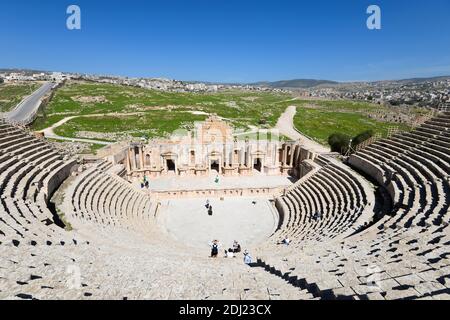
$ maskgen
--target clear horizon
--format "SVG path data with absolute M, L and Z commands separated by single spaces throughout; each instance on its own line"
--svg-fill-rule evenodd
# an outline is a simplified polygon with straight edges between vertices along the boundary
M 81 74 L 93 76 L 100 76 L 121 77 L 134 78 L 155 79 L 159 78 L 164 79 L 188 82 L 214 83 L 221 84 L 226 84 L 228 83 L 233 84 L 233 82 L 209 81 L 196 80 L 188 79 L 179 79 L 164 77 L 154 77 L 150 75 L 149 76 L 131 77 L 126 75 L 112 74 L 106 74 L 86 73 L 73 71 L 57 70 L 40 70 L 36 68 L 24 68 L 4 67 L 0 67 L 0 70 L 17 70 L 30 71 L 30 70 L 42 72 L 57 72 L 68 73 Z M 278 82 L 282 81 L 303 80 L 326 81 L 331 81 L 341 83 L 375 82 L 388 81 L 399 81 L 413 79 L 416 77 L 412 78 L 387 79 L 375 80 L 372 81 L 368 80 L 341 81 L 330 79 L 310 79 L 302 78 L 286 79 L 272 80 L 274 81 L 263 80 L 252 82 L 243 83 L 235 82 L 237 84 L 246 84 L 266 82 Z M 433 75 L 421 77 L 417 77 L 418 79 L 425 78 L 450 78 L 450 74 L 448 75 Z
M 450 2 L 443 0 L 434 0 L 431 4 L 416 0 L 412 1 L 401 0 L 395 1 L 380 0 L 375 2 L 363 0 L 341 3 L 323 0 L 312 3 L 304 1 L 285 1 L 277 2 L 257 1 L 214 3 L 205 0 L 191 1 L 148 1 L 130 0 L 125 5 L 112 1 L 55 1 L 19 0 L 12 3 L 2 3 L 0 9 L 0 40 L 4 47 L 0 54 L 0 62 L 4 68 L 31 69 L 134 77 L 165 78 L 188 81 L 227 83 L 245 83 L 299 79 L 319 79 L 343 82 L 361 82 L 444 76 L 450 75 L 450 26 L 447 22 Z M 381 7 L 382 30 L 369 30 L 366 25 L 367 16 L 366 9 L 372 3 Z M 81 7 L 81 30 L 66 29 L 67 7 L 75 3 Z

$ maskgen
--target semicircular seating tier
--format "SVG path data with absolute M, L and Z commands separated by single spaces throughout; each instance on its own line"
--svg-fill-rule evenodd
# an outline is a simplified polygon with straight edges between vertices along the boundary
M 373 189 L 367 181 L 340 162 L 330 157 L 320 156 L 314 161 L 315 168 L 294 185 L 287 190 L 286 194 L 278 198 L 276 203 L 283 221 L 278 231 L 272 238 L 288 236 L 295 243 L 303 243 L 311 241 L 324 241 L 333 239 L 344 238 L 351 234 L 358 232 L 361 228 L 370 223 L 372 219 L 375 201 Z
M 77 160 L 71 160 L 55 151 L 47 141 L 37 137 L 23 128 L 15 127 L 0 120 L 0 299 L 237 299 L 269 299 L 274 297 L 290 299 L 309 299 L 314 298 L 307 290 L 286 286 L 284 281 L 246 267 L 241 260 L 228 260 L 228 263 L 211 265 L 211 261 L 204 256 L 198 257 L 183 245 L 173 240 L 159 230 L 151 213 L 154 204 L 149 196 L 132 186 L 117 175 L 123 169 L 104 160 L 76 171 Z M 62 195 L 56 207 L 50 200 L 57 189 Z
M 0 121 L 0 214 L 0 243 L 13 243 L 17 246 L 21 243 L 36 245 L 42 244 L 53 245 L 77 245 L 77 240 L 75 234 L 63 230 L 57 225 L 58 221 L 52 212 L 48 209 L 47 202 L 60 183 L 69 175 L 70 170 L 77 161 L 68 159 L 54 151 L 46 141 L 38 139 L 23 130 L 13 127 Z
M 119 298 L 270 299 L 274 298 L 299 299 L 448 299 L 450 282 L 449 231 L 450 213 L 450 113 L 442 113 L 410 132 L 397 134 L 389 139 L 382 139 L 349 157 L 345 163 L 330 155 L 319 155 L 313 160 L 306 160 L 311 170 L 275 200 L 280 219 L 277 231 L 252 254 L 259 259 L 254 268 L 248 268 L 240 261 L 226 260 L 222 263 L 212 265 L 210 260 L 193 255 L 189 248 L 173 240 L 158 228 L 154 214 L 157 203 L 151 196 L 135 188 L 118 175 L 124 169 L 105 160 L 85 167 L 54 150 L 46 140 L 37 137 L 23 129 L 0 120 L 0 203 L 0 298 L 42 299 L 60 297 L 74 299 Z M 289 246 L 277 244 L 286 235 L 292 240 Z M 57 205 L 52 203 L 55 192 L 60 198 Z
M 341 214 L 348 214 L 351 207 L 358 208 L 354 188 L 348 186 L 345 191 L 336 187 L 337 174 L 345 181 L 346 171 L 334 169 L 335 177 L 327 169 L 327 165 L 302 181 L 289 192 L 278 199 L 282 211 L 288 212 L 288 219 L 281 230 L 273 235 L 274 239 L 287 233 L 292 239 L 291 245 L 282 247 L 271 245 L 260 251 L 260 263 L 270 270 L 302 288 L 306 288 L 319 298 L 384 299 L 449 299 L 450 275 L 450 228 L 450 113 L 446 112 L 435 117 L 410 132 L 399 133 L 388 139 L 382 139 L 349 157 L 348 164 L 384 191 L 384 203 L 376 203 L 390 207 L 389 213 L 365 226 L 357 232 L 344 238 L 327 226 L 340 225 L 332 221 L 347 221 L 344 216 L 339 220 Z M 309 218 L 317 210 L 323 211 L 325 218 L 319 222 Z M 341 224 L 341 228 L 357 230 L 350 219 L 349 224 Z M 368 189 L 362 187 L 361 194 Z M 342 206 L 335 212 L 335 206 Z M 352 174 L 355 180 L 358 175 Z M 311 244 L 311 239 L 317 240 Z M 364 195 L 361 199 L 364 204 Z

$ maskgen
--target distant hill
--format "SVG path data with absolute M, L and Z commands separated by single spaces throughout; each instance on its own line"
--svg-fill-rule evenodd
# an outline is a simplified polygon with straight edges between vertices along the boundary
M 321 86 L 323 87 L 346 86 L 354 84 L 364 84 L 371 85 L 379 83 L 407 84 L 428 82 L 433 81 L 437 81 L 450 79 L 450 76 L 437 76 L 433 77 L 414 78 L 406 79 L 389 80 L 369 81 L 340 82 L 328 80 L 306 79 L 298 79 L 274 81 L 261 81 L 252 83 L 226 82 L 209 82 L 193 80 L 182 81 L 188 83 L 202 83 L 211 85 L 215 84 L 220 85 L 247 85 L 271 88 L 288 89 L 307 89 Z M 26 69 L 14 68 L 0 68 L 0 73 L 22 72 L 28 75 L 35 73 L 49 73 L 52 71 Z
M 255 86 L 267 87 L 274 88 L 309 88 L 316 87 L 322 85 L 334 85 L 339 84 L 338 82 L 327 80 L 304 79 L 295 79 L 291 80 L 284 80 L 272 82 L 260 82 L 249 84 Z
M 48 71 L 37 70 L 29 69 L 11 68 L 0 68 L 0 73 L 23 73 L 27 75 L 32 75 L 30 74 L 45 72 L 43 73 L 48 73 Z
M 347 85 L 353 83 L 345 83 L 327 80 L 303 79 L 295 79 L 291 80 L 284 80 L 271 82 L 267 81 L 263 81 L 249 84 L 255 86 L 274 88 L 299 89 L 307 89 L 316 87 L 321 86 L 326 86 Z M 386 82 L 390 83 L 405 84 L 420 83 L 450 79 L 450 76 L 438 76 L 436 77 L 431 77 L 417 78 L 394 80 L 388 80 L 369 82 L 365 83 L 372 84 Z M 352 82 L 355 84 L 364 82 Z
M 429 77 L 419 78 L 403 79 L 395 81 L 392 82 L 405 83 L 419 83 L 436 81 L 440 81 L 450 79 L 450 76 L 438 76 L 436 77 Z

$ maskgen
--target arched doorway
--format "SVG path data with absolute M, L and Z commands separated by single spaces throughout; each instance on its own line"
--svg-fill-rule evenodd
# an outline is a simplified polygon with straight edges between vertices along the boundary
M 253 168 L 258 171 L 261 172 L 262 172 L 262 163 L 261 158 L 256 158 L 254 162 L 254 164 Z
M 217 160 L 211 160 L 211 165 L 210 167 L 211 171 L 216 171 L 218 173 L 220 172 L 220 168 L 219 161 Z
M 171 159 L 166 159 L 167 170 L 170 171 L 176 172 L 175 171 L 175 164 L 173 160 Z

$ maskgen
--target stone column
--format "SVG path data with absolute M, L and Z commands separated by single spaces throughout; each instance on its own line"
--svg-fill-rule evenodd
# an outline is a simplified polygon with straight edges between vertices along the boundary
M 298 146 L 297 143 L 294 147 L 294 151 L 292 157 L 292 164 L 294 167 L 297 163 L 298 155 Z
M 295 162 L 297 150 L 297 146 L 295 144 L 292 148 L 292 150 L 290 158 L 290 163 L 292 167 L 295 167 Z
M 194 166 L 198 165 L 203 166 L 204 157 L 202 147 L 198 144 L 196 144 L 195 147 L 194 162 Z
M 252 167 L 251 160 L 251 145 L 248 145 L 247 154 L 246 163 L 247 167 L 251 168 Z
M 291 145 L 291 150 L 289 158 L 290 160 L 289 162 L 291 166 L 294 166 L 295 156 L 296 151 L 296 147 L 294 144 L 292 147 Z
M 183 149 L 184 149 L 184 164 L 189 167 L 190 159 L 190 150 L 189 145 L 185 145 Z
M 278 143 L 275 142 L 273 146 L 274 152 L 275 153 L 273 159 L 274 163 L 273 164 L 274 166 L 278 166 L 279 164 L 279 156 Z
M 285 145 L 283 149 L 282 164 L 282 166 L 285 166 L 287 163 L 287 145 Z
M 176 175 L 178 171 L 178 167 L 179 157 L 175 157 L 177 158 L 171 160 L 174 162 L 175 168 L 175 173 Z
M 236 153 L 237 145 L 237 141 L 235 138 L 233 141 L 232 156 L 231 154 L 232 158 L 231 162 L 232 166 L 236 166 L 235 151 Z M 237 161 L 239 161 L 239 157 L 236 158 L 238 158 Z
M 227 149 L 228 149 L 227 147 L 227 143 L 225 140 L 223 147 L 224 147 L 223 149 L 223 153 L 225 165 L 225 167 L 228 167 L 229 165 L 229 159 Z
M 157 163 L 157 169 L 160 170 L 162 169 L 160 168 L 165 168 L 165 164 L 161 162 L 164 162 L 164 160 L 162 156 L 161 155 L 161 148 L 162 148 L 160 144 L 158 151 L 157 150 L 157 155 L 155 156 L 158 160 L 159 159 Z
M 180 166 L 182 166 L 186 163 L 185 160 L 186 159 L 185 156 L 186 152 L 185 151 L 186 149 L 184 145 L 179 145 L 178 149 L 177 147 L 178 159 Z
M 128 147 L 126 155 L 126 165 L 127 173 L 129 174 L 131 173 L 131 169 L 130 154 L 130 150 Z
M 143 150 L 143 146 L 141 144 L 139 147 L 139 152 L 140 168 L 141 170 L 144 169 L 145 165 L 144 158 Z
M 135 170 L 137 169 L 136 156 L 135 151 L 135 147 L 133 146 L 131 150 L 132 164 L 132 169 Z
M 300 145 L 297 144 L 295 150 L 294 156 L 295 166 L 298 166 L 301 160 L 300 159 L 301 155 L 300 154 Z

